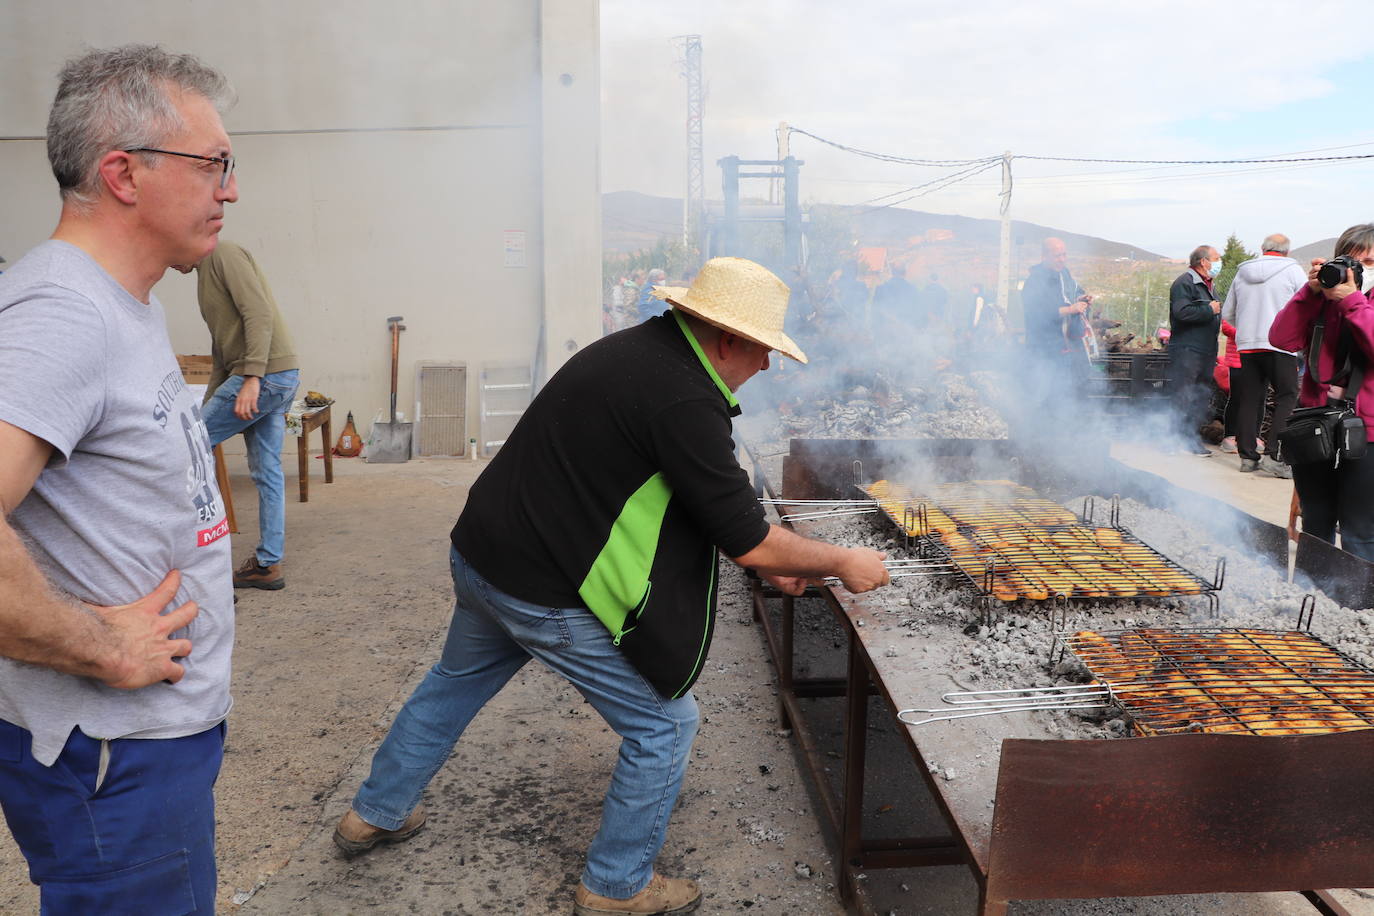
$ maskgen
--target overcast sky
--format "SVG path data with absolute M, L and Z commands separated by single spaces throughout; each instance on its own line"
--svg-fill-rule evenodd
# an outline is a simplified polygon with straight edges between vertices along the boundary
M 853 147 L 911 158 L 966 159 L 1002 154 L 1138 159 L 1237 159 L 1269 156 L 1374 154 L 1374 56 L 1363 50 L 1374 36 L 1374 5 L 1367 0 L 1318 0 L 1211 4 L 1106 0 L 959 0 L 602 0 L 603 188 L 681 197 L 685 186 L 685 89 L 672 36 L 700 34 L 706 90 L 704 137 L 707 198 L 720 198 L 719 157 L 775 158 L 778 121 Z M 1176 258 L 1201 242 L 1219 244 L 1234 230 L 1252 250 L 1268 232 L 1283 231 L 1298 245 L 1335 235 L 1352 223 L 1374 221 L 1374 159 L 1321 165 L 1144 167 L 1015 161 L 1014 218 L 1126 242 Z M 806 162 L 801 171 L 802 201 L 859 203 L 931 180 L 954 169 L 895 165 L 864 159 L 793 134 L 792 153 Z M 1001 173 L 995 169 L 902 206 L 995 219 Z

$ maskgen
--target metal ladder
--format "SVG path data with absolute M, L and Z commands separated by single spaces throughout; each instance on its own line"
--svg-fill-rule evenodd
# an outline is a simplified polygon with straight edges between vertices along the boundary
M 480 454 L 484 457 L 490 457 L 502 446 L 529 404 L 532 396 L 531 368 L 528 364 L 506 363 L 484 363 L 481 370 L 479 390 Z

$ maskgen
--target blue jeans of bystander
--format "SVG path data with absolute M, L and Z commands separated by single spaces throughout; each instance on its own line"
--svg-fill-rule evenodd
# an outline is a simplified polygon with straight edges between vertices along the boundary
M 615 898 L 631 898 L 649 882 L 683 778 L 698 719 L 697 703 L 690 693 L 676 700 L 665 699 L 626 661 L 604 626 L 585 608 L 552 608 L 524 602 L 501 591 L 481 577 L 456 550 L 451 550 L 451 567 L 457 601 L 442 656 L 407 701 L 373 759 L 371 771 L 354 800 L 353 808 L 368 824 L 394 830 L 403 823 L 473 717 L 532 656 L 568 680 L 622 738 L 619 755 L 603 805 L 602 821 L 589 849 L 581 882 L 594 893 Z
M 250 472 L 259 498 L 259 542 L 256 549 L 257 562 L 266 567 L 280 562 L 284 552 L 285 524 L 284 475 L 280 460 L 285 431 L 285 415 L 289 409 L 298 386 L 298 369 L 267 374 L 261 380 L 257 415 L 249 420 L 242 420 L 234 414 L 234 405 L 244 379 L 241 375 L 232 376 L 218 387 L 203 408 L 203 415 L 212 445 L 218 445 L 240 431 L 244 435 Z

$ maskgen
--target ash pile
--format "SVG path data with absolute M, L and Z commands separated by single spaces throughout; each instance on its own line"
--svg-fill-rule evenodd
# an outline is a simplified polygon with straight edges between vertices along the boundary
M 762 404 L 750 403 L 744 422 L 751 442 L 759 445 L 766 454 L 785 452 L 790 438 L 851 439 L 1007 439 L 1007 423 L 992 405 L 998 380 L 994 372 L 979 369 L 963 374 L 949 370 L 907 375 L 880 370 L 864 374 L 846 373 L 838 385 L 828 385 L 814 380 L 806 367 L 797 372 L 789 365 L 767 388 L 772 397 Z

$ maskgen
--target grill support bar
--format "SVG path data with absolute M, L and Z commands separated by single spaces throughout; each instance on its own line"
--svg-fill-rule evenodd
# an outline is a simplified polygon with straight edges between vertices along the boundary
M 864 869 L 962 865 L 969 862 L 966 850 L 954 836 L 939 836 L 866 839 L 862 831 L 863 785 L 866 770 L 867 706 L 869 696 L 880 695 L 871 679 L 864 653 L 852 631 L 848 631 L 847 671 L 844 678 L 797 678 L 794 669 L 794 639 L 796 599 L 764 584 L 762 580 L 751 576 L 751 600 L 754 619 L 759 625 L 778 674 L 780 725 L 792 730 L 800 755 L 819 799 L 821 820 L 827 835 L 836 848 L 839 871 L 837 887 L 842 900 L 869 913 L 874 912 L 857 877 Z M 844 768 L 841 792 L 837 796 L 825 776 L 828 766 L 827 758 L 820 750 L 799 700 L 818 697 L 845 697 Z M 843 612 L 830 589 L 808 589 L 807 596 L 823 598 L 831 611 L 842 616 Z M 775 628 L 767 604 L 775 599 L 781 603 L 779 626 Z

